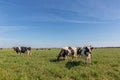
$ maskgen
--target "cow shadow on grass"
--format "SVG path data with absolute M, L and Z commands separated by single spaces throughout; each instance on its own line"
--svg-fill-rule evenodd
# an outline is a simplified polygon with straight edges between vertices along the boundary
M 83 64 L 83 62 L 81 61 L 70 61 L 66 63 L 66 68 L 71 69 L 73 67 L 78 66 Z
M 55 59 L 50 59 L 50 62 L 57 62 L 57 60 Z
M 51 59 L 50 62 L 60 62 L 56 59 Z M 65 59 L 61 59 L 60 61 L 65 61 Z

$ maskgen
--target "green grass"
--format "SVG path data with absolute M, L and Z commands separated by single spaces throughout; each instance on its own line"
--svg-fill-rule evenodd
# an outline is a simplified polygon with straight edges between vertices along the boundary
M 28 54 L 23 54 L 21 55 L 17 54 L 11 49 L 6 49 L 0 50 L 0 80 L 120 80 L 120 49 L 118 48 L 108 48 L 104 49 L 95 49 L 93 50 L 93 54 L 92 63 L 90 64 L 84 64 L 82 58 L 80 57 L 78 57 L 77 61 L 72 61 L 71 57 L 69 57 L 67 61 L 62 60 L 58 62 L 56 62 L 56 57 L 58 54 L 60 50 L 59 49 L 43 50 L 32 50 L 32 55 L 30 56 L 26 55 Z

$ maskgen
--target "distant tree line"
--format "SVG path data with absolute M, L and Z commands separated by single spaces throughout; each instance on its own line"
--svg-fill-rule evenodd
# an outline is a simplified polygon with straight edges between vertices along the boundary
M 94 47 L 95 49 L 100 48 L 120 48 L 120 47 Z
M 35 48 L 33 49 L 40 50 L 51 50 L 51 48 Z
M 3 48 L 0 48 L 1 51 Z

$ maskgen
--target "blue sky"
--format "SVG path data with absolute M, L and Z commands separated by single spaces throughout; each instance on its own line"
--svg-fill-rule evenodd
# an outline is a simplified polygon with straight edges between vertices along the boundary
M 55 47 L 74 46 L 79 47 L 90 44 L 95 47 L 112 46 L 120 46 L 120 36 L 119 38 L 120 32 L 120 0 L 0 0 L 0 47 L 6 47 L 21 46 L 42 47 Z

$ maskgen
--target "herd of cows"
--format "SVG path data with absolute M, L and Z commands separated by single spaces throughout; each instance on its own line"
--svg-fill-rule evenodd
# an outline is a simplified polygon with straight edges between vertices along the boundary
M 91 46 L 85 46 L 82 48 L 76 47 L 72 47 L 68 46 L 70 47 L 65 47 L 61 48 L 61 50 L 57 57 L 57 61 L 58 61 L 62 58 L 67 59 L 68 56 L 71 56 L 73 60 L 75 57 L 75 59 L 79 56 L 77 55 L 81 55 L 85 62 L 86 63 L 91 63 L 92 53 L 92 51 L 93 47 Z M 17 54 L 26 53 L 29 55 L 31 55 L 31 47 L 13 47 L 14 51 L 16 51 Z

